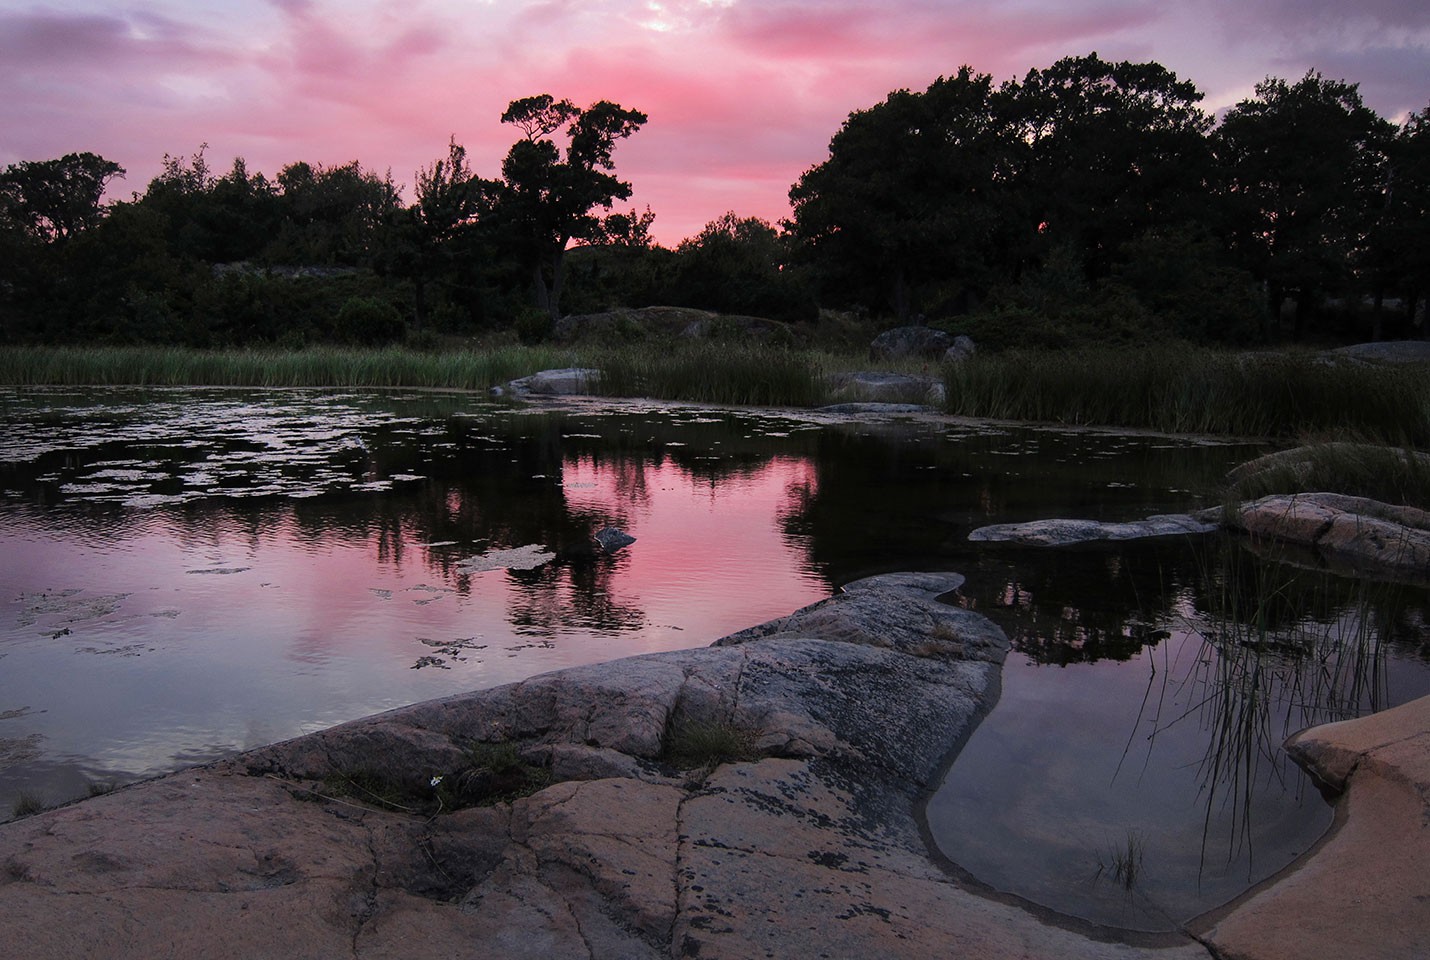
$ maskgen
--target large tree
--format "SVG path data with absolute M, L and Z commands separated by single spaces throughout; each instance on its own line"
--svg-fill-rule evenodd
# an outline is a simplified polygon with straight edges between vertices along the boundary
M 1295 336 L 1300 337 L 1306 317 L 1321 297 L 1347 277 L 1353 250 L 1367 229 L 1366 214 L 1382 208 L 1384 150 L 1392 132 L 1389 125 L 1363 104 L 1356 84 L 1328 80 L 1312 70 L 1294 84 L 1272 77 L 1255 86 L 1255 96 L 1230 109 L 1213 136 L 1231 237 L 1244 262 L 1266 284 L 1268 315 L 1274 322 L 1288 296 L 1296 301 Z
M 64 242 L 99 223 L 103 216 L 102 197 L 109 181 L 124 174 L 124 168 L 94 153 L 84 152 L 44 161 L 25 161 L 7 167 L 0 175 L 0 205 L 5 208 L 6 217 L 19 225 L 32 236 L 47 242 Z
M 415 178 L 415 203 L 397 215 L 396 273 L 413 280 L 416 321 L 419 329 L 425 324 L 428 311 L 427 289 L 430 281 L 453 271 L 464 253 L 462 241 L 482 210 L 484 183 L 473 174 L 467 160 L 466 149 L 453 138 L 449 142 L 448 155 L 417 171 Z
M 1198 106 L 1203 94 L 1158 63 L 1108 62 L 1095 54 L 1064 58 L 1046 69 L 1030 71 L 1022 82 L 1004 87 L 1013 98 L 1022 138 L 1031 153 L 1018 185 L 1043 247 L 1065 247 L 1079 257 L 1090 281 L 1108 277 L 1121 248 L 1148 230 L 1179 230 L 1198 218 L 1210 157 L 1205 135 L 1212 121 Z
M 521 129 L 524 136 L 511 147 L 502 165 L 502 179 L 486 185 L 495 218 L 511 232 L 518 254 L 530 275 L 536 306 L 553 317 L 558 316 L 567 246 L 573 241 L 599 238 L 603 221 L 593 212 L 598 208 L 610 210 L 616 200 L 629 199 L 632 185 L 614 176 L 613 150 L 616 143 L 632 135 L 648 120 L 645 114 L 602 100 L 583 110 L 568 100 L 556 100 L 548 93 L 511 102 L 500 119 Z M 563 152 L 552 137 L 563 133 L 567 144 Z
M 1003 95 L 994 89 L 990 77 L 965 66 L 954 77 L 937 79 L 925 92 L 895 91 L 876 106 L 852 113 L 830 142 L 828 159 L 805 172 L 789 191 L 794 213 L 788 229 L 804 255 L 818 265 L 830 284 L 845 298 L 865 298 L 865 306 L 888 304 L 902 321 L 924 306 L 926 299 L 982 292 L 1008 245 L 1011 194 L 1007 191 L 1021 150 Z
M 1400 127 L 1389 149 L 1389 162 L 1384 180 L 1385 188 L 1384 216 L 1372 238 L 1377 242 L 1376 261 L 1384 270 L 1385 280 L 1399 291 L 1412 318 L 1420 316 L 1422 338 L 1430 341 L 1430 323 L 1418 309 L 1430 295 L 1430 106 L 1419 112 L 1411 114 Z

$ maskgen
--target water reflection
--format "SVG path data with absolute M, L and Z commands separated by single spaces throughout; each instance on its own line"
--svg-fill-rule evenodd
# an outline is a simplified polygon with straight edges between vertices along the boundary
M 1025 552 L 1009 551 L 1002 564 L 993 559 L 965 589 L 964 602 L 1005 623 L 1016 648 L 1005 669 L 1003 699 L 963 750 L 927 809 L 931 831 L 946 854 L 986 883 L 1073 915 L 1116 926 L 1164 931 L 1235 896 L 1309 848 L 1328 825 L 1332 811 L 1282 748 L 1286 736 L 1309 725 L 1362 715 L 1430 692 L 1424 590 L 1358 582 L 1253 556 L 1237 541 L 1216 537 L 1049 551 L 1043 564 Z M 1135 880 L 1128 884 L 1117 873 L 1135 849 Z
M 1282 731 L 1317 718 L 1397 703 L 1425 690 L 1425 594 L 1412 591 L 1372 617 L 1374 641 L 1332 656 L 1282 635 L 1300 625 L 1350 623 L 1339 587 L 1258 584 L 1276 568 L 1207 537 L 1044 549 L 967 542 L 975 526 L 1056 516 L 1124 520 L 1211 504 L 1226 469 L 1260 451 L 1254 446 L 912 420 L 854 424 L 816 415 L 718 412 L 649 405 L 550 411 L 498 407 L 459 396 L 298 391 L 125 391 L 0 393 L 0 777 L 0 814 L 23 789 L 52 801 L 82 794 L 84 780 L 126 779 L 291 736 L 401 704 L 525 678 L 537 672 L 637 653 L 695 646 L 822 598 L 840 583 L 885 570 L 952 569 L 968 575 L 961 601 L 1001 621 L 1014 641 L 1001 702 L 972 738 L 928 814 L 935 836 L 957 861 L 988 882 L 1073 913 L 1113 905 L 1110 922 L 1144 925 L 1187 913 L 1183 889 L 1208 899 L 1286 861 L 1318 835 L 1330 813 L 1277 748 Z M 1274 640 L 1243 643 L 1218 625 L 1223 593 L 1273 598 L 1262 610 L 1224 618 L 1264 623 Z M 1144 879 L 1129 892 L 1093 875 L 1133 834 L 1144 839 Z M 593 548 L 591 533 L 613 524 L 638 540 L 611 556 Z

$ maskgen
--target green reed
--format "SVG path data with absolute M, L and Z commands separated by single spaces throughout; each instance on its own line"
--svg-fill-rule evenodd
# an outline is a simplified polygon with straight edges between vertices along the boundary
M 0 347 L 0 383 L 11 385 L 215 386 L 384 388 L 391 387 L 482 389 L 546 368 L 571 365 L 571 354 L 553 348 L 512 345 L 484 351 L 423 352 L 399 347 L 372 349 L 321 347 L 299 350 L 201 350 L 159 347 Z
M 1145 428 L 1169 432 L 1272 437 L 1350 433 L 1366 439 L 1422 444 L 1430 442 L 1430 380 L 1419 366 L 1375 366 L 1330 361 L 1307 353 L 1230 354 L 1191 347 L 992 353 L 944 368 L 948 412 L 961 415 L 1002 419 Z
M 810 353 L 760 345 L 696 342 L 659 348 L 637 346 L 604 352 L 592 357 L 592 365 L 603 370 L 599 390 L 609 396 L 642 397 L 703 403 L 767 406 L 814 406 L 824 401 L 826 394 L 820 362 Z

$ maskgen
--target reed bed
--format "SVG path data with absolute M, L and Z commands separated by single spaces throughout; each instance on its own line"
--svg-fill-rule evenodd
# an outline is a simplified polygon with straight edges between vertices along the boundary
M 424 352 L 401 348 L 368 349 L 316 348 L 301 350 L 246 350 L 216 351 L 154 347 L 9 347 L 0 349 L 0 383 L 12 385 L 213 386 L 382 388 L 403 387 L 480 390 L 546 368 L 570 365 L 572 354 L 552 348 L 509 346 L 485 351 Z
M 1059 352 L 1016 352 L 978 357 L 944 369 L 948 410 L 954 414 L 1000 419 L 1145 428 L 1168 432 L 1267 437 L 1352 434 L 1364 439 L 1419 445 L 1430 442 L 1430 381 L 1420 368 L 1333 363 L 1309 354 L 1233 354 L 1188 348 L 1112 349 Z
M 601 369 L 601 392 L 610 396 L 636 396 L 721 404 L 803 406 L 824 401 L 822 364 L 814 354 L 758 345 L 723 343 L 688 344 L 576 350 L 552 347 L 511 345 L 491 349 L 426 352 L 400 348 L 367 349 L 331 348 L 214 351 L 156 347 L 0 347 L 0 383 L 19 386 L 206 386 L 484 389 L 545 369 L 579 365 Z
M 695 342 L 662 349 L 631 347 L 594 356 L 593 365 L 601 369 L 600 392 L 609 396 L 634 396 L 702 403 L 766 406 L 812 406 L 824 402 L 827 393 L 820 363 L 809 353 L 759 345 Z

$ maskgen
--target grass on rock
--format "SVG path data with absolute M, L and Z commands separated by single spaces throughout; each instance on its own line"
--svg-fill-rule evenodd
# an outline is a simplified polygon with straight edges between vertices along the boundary
M 735 723 L 722 721 L 696 721 L 687 719 L 673 724 L 667 733 L 663 747 L 663 759 L 674 767 L 684 770 L 706 767 L 714 767 L 724 763 L 758 760 L 761 755 L 756 747 L 759 731 Z
M 1407 447 L 1351 442 L 1325 442 L 1271 454 L 1246 464 L 1231 473 L 1228 498 L 1232 502 L 1254 500 L 1267 495 L 1309 492 L 1330 492 L 1430 510 L 1430 454 Z

